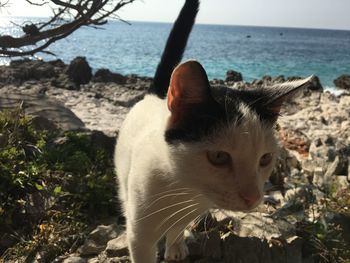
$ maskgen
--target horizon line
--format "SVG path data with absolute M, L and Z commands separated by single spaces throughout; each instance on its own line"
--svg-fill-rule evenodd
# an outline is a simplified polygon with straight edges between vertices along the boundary
M 196 22 L 195 26 L 196 25 L 200 25 L 219 26 L 231 26 L 252 27 L 258 27 L 277 28 L 298 29 L 324 30 L 346 31 L 350 31 L 350 28 L 339 28 L 323 27 L 301 26 L 289 26 L 269 25 L 265 25 L 243 24 L 236 24 L 216 23 Z M 173 24 L 173 22 L 169 21 L 160 21 L 138 20 L 131 20 L 123 19 L 107 18 L 107 20 L 123 22 L 130 23 L 134 22 L 139 23 L 158 23 L 169 24 Z M 6 15 L 2 15 L 4 16 L 0 16 L 0 19 L 5 18 L 12 18 L 10 17 L 19 18 L 50 18 L 50 16 L 30 16 Z
M 220 26 L 228 26 L 247 27 L 256 27 L 275 28 L 295 29 L 305 29 L 324 30 L 347 31 L 350 31 L 350 27 L 349 29 L 339 28 L 330 28 L 316 27 L 312 27 L 304 26 L 306 27 L 298 26 L 287 26 L 267 25 L 263 25 L 243 24 L 234 24 L 214 23 L 208 23 L 198 22 L 193 26 L 198 25 Z M 156 23 L 173 24 L 173 22 L 161 21 L 156 21 L 136 20 L 126 20 L 126 22 L 148 23 Z M 115 19 L 111 19 L 113 20 L 123 22 L 122 20 Z

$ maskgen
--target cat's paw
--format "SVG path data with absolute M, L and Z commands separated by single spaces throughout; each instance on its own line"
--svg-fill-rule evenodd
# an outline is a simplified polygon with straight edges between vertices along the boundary
M 187 246 L 185 242 L 184 241 L 173 244 L 169 247 L 166 248 L 164 257 L 166 261 L 180 261 L 184 259 L 189 255 L 189 251 Z

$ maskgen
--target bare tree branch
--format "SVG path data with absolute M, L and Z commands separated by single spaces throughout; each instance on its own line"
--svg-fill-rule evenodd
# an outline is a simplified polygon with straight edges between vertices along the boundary
M 24 0 L 27 2 L 32 5 L 41 6 L 48 4 L 48 2 L 45 2 L 45 1 L 41 3 L 36 3 L 30 0 Z
M 50 25 L 55 27 L 56 26 L 55 23 L 58 19 L 59 20 L 63 21 L 63 19 L 59 19 L 61 18 L 59 17 L 67 11 L 67 8 L 59 8 L 57 14 L 56 12 L 52 7 L 51 11 L 52 10 L 53 15 L 51 19 L 45 23 L 43 23 L 40 27 L 39 25 L 38 29 L 41 30 L 47 26 L 49 26 Z
M 56 41 L 64 38 L 71 34 L 71 33 L 75 31 L 75 29 L 71 29 L 73 30 L 68 31 L 61 35 L 54 37 L 50 38 L 46 43 L 36 48 L 26 51 L 21 50 L 17 51 L 11 51 L 13 50 L 6 51 L 8 50 L 3 50 L 1 53 L 6 56 L 21 56 L 34 55 L 34 54 L 39 52 L 50 53 L 49 51 L 45 51 L 45 47 L 46 48 L 50 45 Z
M 62 6 L 67 8 L 76 9 L 79 7 L 79 4 L 73 5 L 75 4 L 70 4 L 68 1 L 68 3 L 58 0 L 52 0 L 50 1 L 57 5 Z
M 122 21 L 116 13 L 122 7 L 135 1 L 133 0 L 70 0 L 66 1 L 56 0 L 41 0 L 41 2 L 32 0 L 24 0 L 31 4 L 38 6 L 50 5 L 52 11 L 52 15 L 47 21 L 38 23 L 31 23 L 20 26 L 24 34 L 18 37 L 7 35 L 0 35 L 0 56 L 8 57 L 33 55 L 38 52 L 50 53 L 45 49 L 54 42 L 68 36 L 78 29 L 83 26 L 97 27 L 106 24 L 108 18 L 116 18 Z M 2 5 L 0 0 L 0 7 Z
M 0 1 L 0 8 L 2 8 L 7 6 L 10 0 L 5 0 L 7 1 Z

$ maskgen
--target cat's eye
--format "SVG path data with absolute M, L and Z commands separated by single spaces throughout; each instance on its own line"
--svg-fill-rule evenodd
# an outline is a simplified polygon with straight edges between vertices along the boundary
M 273 158 L 273 153 L 267 153 L 263 155 L 260 159 L 259 164 L 261 167 L 265 167 L 269 165 L 271 162 Z
M 223 166 L 229 164 L 231 161 L 231 157 L 229 153 L 222 151 L 208 151 L 207 153 L 207 157 L 210 163 L 215 166 Z

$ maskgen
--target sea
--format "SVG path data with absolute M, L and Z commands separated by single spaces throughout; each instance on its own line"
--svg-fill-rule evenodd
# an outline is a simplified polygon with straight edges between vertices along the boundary
M 306 77 L 313 74 L 319 77 L 323 86 L 330 89 L 334 88 L 333 80 L 343 74 L 350 74 L 350 31 L 338 30 L 268 27 L 196 24 L 193 29 L 183 59 L 196 59 L 203 65 L 207 72 L 209 79 L 224 79 L 227 70 L 233 70 L 241 72 L 245 81 L 251 81 L 267 75 L 274 77 L 281 75 Z M 125 74 L 136 74 L 142 76 L 153 76 L 172 25 L 168 23 L 138 22 L 127 23 L 113 20 L 99 29 L 88 27 L 81 28 L 68 37 L 54 43 L 47 49 L 56 56 L 40 53 L 37 56 L 45 60 L 61 59 L 67 63 L 77 56 L 85 56 L 93 70 L 100 68 L 107 68 L 114 72 Z M 44 18 L 8 17 L 0 17 L 0 35 L 22 35 L 20 26 L 31 21 L 40 22 Z M 11 62 L 9 58 L 0 57 L 0 64 L 7 64 Z

